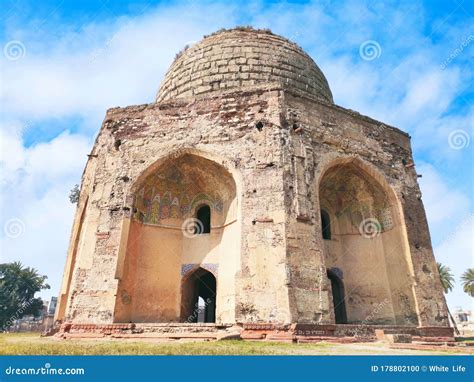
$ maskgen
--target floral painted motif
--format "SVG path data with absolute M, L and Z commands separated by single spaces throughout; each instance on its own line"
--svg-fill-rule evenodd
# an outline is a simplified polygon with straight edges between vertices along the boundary
M 221 196 L 217 191 L 209 192 L 201 192 L 195 184 L 178 171 L 174 171 L 169 177 L 165 177 L 161 174 L 156 175 L 147 180 L 136 196 L 135 206 L 136 210 L 134 217 L 142 222 L 152 224 L 158 224 L 162 219 L 177 218 L 187 218 L 199 205 L 208 204 L 215 213 L 223 213 L 224 206 L 224 202 Z

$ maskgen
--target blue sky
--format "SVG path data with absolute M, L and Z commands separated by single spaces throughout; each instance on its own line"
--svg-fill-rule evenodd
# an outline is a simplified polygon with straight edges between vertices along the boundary
M 2 261 L 20 260 L 48 275 L 52 289 L 44 294 L 45 298 L 58 293 L 74 211 L 67 196 L 74 184 L 79 183 L 84 165 L 107 108 L 152 102 L 164 74 L 176 53 L 183 47 L 220 28 L 246 24 L 269 29 L 298 43 L 313 57 L 328 78 L 336 103 L 400 128 L 411 135 L 417 172 L 423 176 L 420 181 L 437 260 L 450 267 L 456 276 L 455 290 L 447 295 L 450 307 L 463 306 L 472 309 L 472 301 L 460 288 L 459 275 L 473 265 L 474 221 L 473 217 L 474 41 L 474 2 L 466 0 L 424 1 L 358 1 L 278 2 L 274 1 L 228 2 L 179 1 L 175 2 L 90 0 L 84 1 L 60 0 L 42 1 L 2 0 L 0 17 L 1 77 L 1 223 L 3 228 L 0 239 Z M 375 59 L 369 60 L 360 51 L 367 40 L 375 47 Z

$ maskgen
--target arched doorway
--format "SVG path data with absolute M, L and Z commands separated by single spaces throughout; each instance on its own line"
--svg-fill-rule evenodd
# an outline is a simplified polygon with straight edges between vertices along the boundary
M 202 268 L 199 268 L 185 277 L 182 282 L 181 293 L 181 321 L 191 323 L 211 323 L 215 322 L 216 302 L 217 294 L 216 283 L 216 279 L 212 273 Z
M 335 320 L 336 324 L 343 324 L 347 323 L 347 320 L 345 304 L 345 296 L 344 285 L 342 280 L 335 272 L 331 270 L 327 270 L 327 276 L 331 282 L 331 286 L 333 302 L 335 316 Z
M 227 307 L 235 302 L 235 284 L 234 277 L 240 254 L 240 227 L 238 217 L 238 200 L 237 185 L 232 174 L 220 163 L 192 153 L 180 153 L 161 160 L 144 171 L 130 191 L 130 198 L 133 202 L 132 215 L 127 223 L 129 227 L 120 249 L 123 256 L 117 266 L 118 285 L 114 318 L 115 322 L 182 322 L 181 293 L 183 275 L 189 275 L 189 270 L 198 268 L 200 264 L 207 264 L 219 270 L 219 283 L 225 303 L 216 300 L 215 291 L 216 280 L 213 275 L 200 275 L 201 286 L 193 284 L 191 288 L 185 288 L 185 294 L 197 291 L 195 296 L 183 299 L 185 304 L 190 304 L 186 314 L 190 316 L 200 294 L 203 298 L 207 313 L 203 320 L 210 322 L 217 320 L 228 322 L 235 320 L 235 311 Z M 203 285 L 213 285 L 214 293 L 206 294 Z
M 323 239 L 325 266 L 329 269 L 339 269 L 344 275 L 344 282 L 335 275 L 327 273 L 331 282 L 336 322 L 354 324 L 364 322 L 374 324 L 416 324 L 416 312 L 408 261 L 409 255 L 405 240 L 405 228 L 394 192 L 380 174 L 355 158 L 337 160 L 326 169 L 319 181 L 319 198 L 321 213 L 321 235 Z M 344 301 L 344 314 L 341 305 L 335 301 Z

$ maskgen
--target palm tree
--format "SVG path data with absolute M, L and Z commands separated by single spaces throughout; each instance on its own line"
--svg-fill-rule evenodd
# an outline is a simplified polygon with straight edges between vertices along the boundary
M 453 275 L 449 267 L 445 266 L 440 263 L 437 263 L 438 270 L 440 277 L 442 286 L 446 294 L 452 290 L 453 289 L 454 279 Z
M 437 262 L 437 266 L 440 277 L 440 279 L 445 295 L 453 289 L 454 280 L 454 277 L 449 267 L 445 266 L 440 263 Z M 448 306 L 446 305 L 448 313 L 449 316 L 453 324 L 454 329 L 457 334 L 461 334 L 460 333 L 453 318 Z
M 468 294 L 469 296 L 474 297 L 474 268 L 469 268 L 462 274 L 461 279 L 463 287 L 464 292 Z

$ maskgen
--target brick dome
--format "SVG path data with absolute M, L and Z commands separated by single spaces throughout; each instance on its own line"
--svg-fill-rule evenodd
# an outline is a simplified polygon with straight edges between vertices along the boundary
M 286 88 L 310 95 L 327 102 L 333 103 L 332 94 L 325 76 L 310 56 L 303 51 L 298 45 L 282 37 L 265 30 L 256 30 L 249 28 L 236 29 L 220 31 L 204 38 L 202 41 L 186 49 L 178 55 L 165 76 L 157 95 L 156 101 L 159 102 L 175 98 L 184 98 L 217 92 L 225 90 L 272 84 L 279 84 Z

